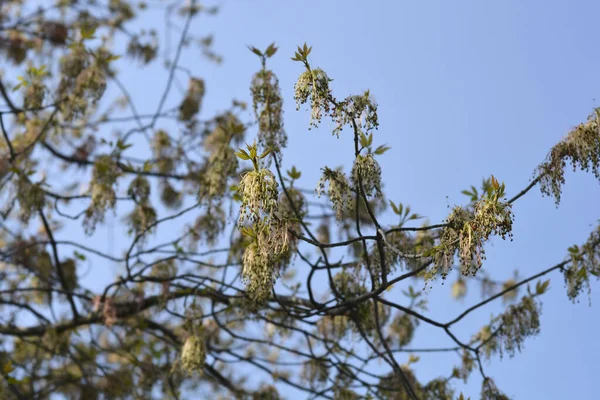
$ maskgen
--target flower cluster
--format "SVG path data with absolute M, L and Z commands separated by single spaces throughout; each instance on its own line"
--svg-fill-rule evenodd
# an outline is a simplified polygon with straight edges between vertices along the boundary
M 361 183 L 365 195 L 369 197 L 375 196 L 380 197 L 383 195 L 381 190 L 382 184 L 381 169 L 378 163 L 374 158 L 373 154 L 359 155 L 356 157 L 352 171 L 351 179 L 354 187 L 359 188 Z
M 175 276 L 177 272 L 177 268 L 173 259 L 169 259 L 167 260 L 163 260 L 155 262 L 150 271 L 150 276 L 161 279 L 166 279 L 171 278 Z
M 156 35 L 156 31 L 152 30 L 151 29 L 150 34 L 152 38 L 151 42 L 142 43 L 137 35 L 132 38 L 129 43 L 127 47 L 127 54 L 133 58 L 140 60 L 143 64 L 148 64 L 155 59 L 158 51 L 158 45 Z
M 575 245 L 569 248 L 569 252 L 571 265 L 563 270 L 563 274 L 567 289 L 567 294 L 570 299 L 575 301 L 585 286 L 589 294 L 591 290 L 590 283 L 590 276 L 595 276 L 598 280 L 600 277 L 600 225 L 596 230 L 591 233 L 587 241 L 581 246 Z
M 263 150 L 270 149 L 279 157 L 281 157 L 281 151 L 287 144 L 287 136 L 283 127 L 283 100 L 281 96 L 278 79 L 272 71 L 263 69 L 254 76 L 251 85 L 251 91 L 253 98 L 253 106 L 256 117 L 258 121 L 259 129 L 258 140 Z
M 105 92 L 107 85 L 105 74 L 103 69 L 102 62 L 99 58 L 92 63 L 93 58 L 82 43 L 78 43 L 70 48 L 70 53 L 64 57 L 61 67 L 61 80 L 59 84 L 58 92 L 62 99 L 60 107 L 65 119 L 70 120 L 80 115 L 85 114 L 90 104 L 95 105 Z
M 319 197 L 325 189 L 325 185 L 328 181 L 329 183 L 327 194 L 332 204 L 333 209 L 336 213 L 336 217 L 338 221 L 342 220 L 344 213 L 352 210 L 354 206 L 352 199 L 353 199 L 351 188 L 347 179 L 341 171 L 337 170 L 332 170 L 327 167 L 322 169 L 323 174 L 318 183 L 316 191 Z
M 481 400 L 509 400 L 509 397 L 502 393 L 495 384 L 492 378 L 486 377 L 482 384 L 481 396 Z
M 540 330 L 540 319 L 541 307 L 539 303 L 534 300 L 534 294 L 522 298 L 520 303 L 510 306 L 507 311 L 492 320 L 491 324 L 485 326 L 475 335 L 473 339 L 481 343 L 482 354 L 489 359 L 491 355 L 498 352 L 502 355 L 505 351 L 512 358 L 516 351 L 521 351 L 525 338 L 538 334 Z
M 207 161 L 207 167 L 202 178 L 203 183 L 199 193 L 201 198 L 204 197 L 208 199 L 217 199 L 224 195 L 227 187 L 226 183 L 229 178 L 235 175 L 238 167 L 238 161 L 234 151 L 227 142 L 215 148 L 210 155 Z
M 34 79 L 27 87 L 24 97 L 24 107 L 27 108 L 36 109 L 42 107 L 46 92 L 46 88 L 41 79 L 39 77 Z
M 578 167 L 582 170 L 587 171 L 592 170 L 596 178 L 600 180 L 600 132 L 599 127 L 600 109 L 596 109 L 589 117 L 587 122 L 579 125 L 569 133 L 567 137 L 559 143 L 553 147 L 546 161 L 539 166 L 536 172 L 541 175 L 540 186 L 541 192 L 545 195 L 554 196 L 556 204 L 559 204 L 561 196 L 561 188 L 565 181 L 564 174 L 564 170 L 568 161 L 572 164 L 574 172 Z
M 532 296 L 524 296 L 519 304 L 510 306 L 508 310 L 502 315 L 501 321 L 499 339 L 503 340 L 503 349 L 512 357 L 516 352 L 521 350 L 523 342 L 526 337 L 537 335 L 540 330 L 540 313 L 541 311 L 540 304 L 534 300 Z
M 265 168 L 250 171 L 244 174 L 237 189 L 241 195 L 242 203 L 240 208 L 239 227 L 247 220 L 253 223 L 258 223 L 264 217 L 270 218 L 277 209 L 278 203 L 278 184 L 274 175 L 271 171 Z
M 463 229 L 459 232 L 459 244 L 460 250 L 459 255 L 462 267 L 461 271 L 463 275 L 475 275 L 480 267 L 485 256 L 484 244 L 490 237 L 493 233 L 505 239 L 507 235 L 511 237 L 513 217 L 510 204 L 496 201 L 486 198 L 475 204 L 474 218 L 469 222 L 463 225 Z
M 127 222 L 130 227 L 130 232 L 137 234 L 135 235 L 141 234 L 149 230 L 157 220 L 157 215 L 156 211 L 148 202 L 144 202 L 136 205 L 132 212 L 127 216 Z
M 28 49 L 32 47 L 33 43 L 25 37 L 25 35 L 20 33 L 15 30 L 8 30 L 8 35 L 5 37 L 0 37 L 0 49 L 5 55 L 7 59 L 12 61 L 16 65 L 21 64 L 26 58 Z
M 196 334 L 188 337 L 183 346 L 181 353 L 181 364 L 183 371 L 189 374 L 196 372 L 201 374 L 203 370 L 206 357 L 206 346 L 204 338 L 200 335 Z
M 335 106 L 332 116 L 336 124 L 333 132 L 338 137 L 344 126 L 350 124 L 354 121 L 358 127 L 367 132 L 378 128 L 377 104 L 371 95 L 369 91 L 365 91 L 362 95 L 356 95 L 350 96 Z
M 216 118 L 216 123 L 213 129 L 208 131 L 203 141 L 203 145 L 208 154 L 203 167 L 197 180 L 199 185 L 198 192 L 199 199 L 212 200 L 218 200 L 225 194 L 227 187 L 227 181 L 231 178 L 235 176 L 238 168 L 238 160 L 230 143 L 239 143 L 243 137 L 245 130 L 244 126 L 233 114 L 226 114 Z
M 316 387 L 326 383 L 329 377 L 329 371 L 325 360 L 310 360 L 305 362 L 302 369 L 301 376 L 303 380 L 311 384 L 311 387 Z
M 460 233 L 463 227 L 472 219 L 472 215 L 462 207 L 455 206 L 446 221 L 446 226 L 441 231 L 439 245 L 435 247 L 434 259 L 436 268 L 441 273 L 443 278 L 447 275 L 452 267 L 454 260 L 454 256 L 459 247 L 460 237 Z
M 219 236 L 225 227 L 226 223 L 226 216 L 222 208 L 217 206 L 211 206 L 208 210 L 196 219 L 193 226 L 190 230 L 190 234 L 191 234 L 189 243 L 193 249 L 198 242 L 198 241 L 203 240 L 207 245 L 211 246 L 215 245 Z
M 190 122 L 200 110 L 205 91 L 205 82 L 201 79 L 192 77 L 189 82 L 187 92 L 179 107 L 179 118 L 181 121 Z
M 276 279 L 288 263 L 296 244 L 295 239 L 289 232 L 289 221 L 274 219 L 268 222 L 262 221 L 255 222 L 252 229 L 244 228 L 243 233 L 251 236 L 253 240 L 246 248 L 243 254 L 243 260 L 242 278 L 246 283 L 246 287 L 249 297 L 257 304 L 264 302 L 270 294 Z
M 385 265 L 385 269 L 388 275 L 395 270 L 402 260 L 402 259 L 398 253 L 387 248 L 383 248 L 384 256 L 384 263 L 381 262 L 381 253 L 378 245 L 375 243 L 371 245 L 370 253 L 371 267 L 374 275 L 378 277 L 382 275 Z M 405 232 L 400 232 L 396 231 L 386 235 L 386 241 L 394 248 L 400 251 L 410 251 L 414 245 L 414 240 Z
M 163 204 L 167 207 L 173 209 L 179 209 L 182 204 L 182 193 L 174 188 L 168 180 L 166 178 L 160 182 L 160 197 Z
M 296 220 L 297 218 L 296 212 L 298 213 L 298 217 L 303 218 L 308 212 L 308 205 L 304 196 L 300 191 L 294 188 L 288 188 L 287 193 L 281 193 L 279 197 L 279 205 L 278 209 L 279 215 L 282 219 L 291 220 Z
M 116 201 L 116 196 L 114 187 L 121 172 L 117 165 L 110 155 L 102 155 L 95 160 L 92 178 L 90 185 L 91 195 L 92 201 L 85 214 L 84 225 L 87 234 L 92 234 L 97 223 L 103 221 L 105 212 L 108 208 L 114 208 Z
M 25 174 L 20 174 L 17 183 L 17 197 L 20 207 L 20 217 L 21 221 L 26 222 L 30 219 L 32 215 L 36 213 L 44 206 L 45 198 L 45 193 L 41 186 L 41 183 L 33 184 Z
M 460 259 L 462 276 L 475 275 L 480 268 L 485 257 L 484 245 L 494 233 L 503 239 L 507 237 L 512 238 L 512 230 L 513 216 L 510 203 L 499 201 L 499 197 L 504 194 L 504 185 L 500 185 L 494 180 L 495 186 L 489 191 L 488 195 L 483 197 L 474 204 L 473 210 L 467 210 L 461 207 L 455 207 L 446 222 L 446 227 L 442 228 L 440 243 L 435 249 L 434 258 L 437 269 L 441 269 L 442 276 L 446 276 L 452 266 L 454 255 L 457 250 Z
M 175 165 L 176 151 L 173 145 L 170 137 L 166 131 L 162 130 L 157 130 L 153 136 L 151 146 L 157 168 L 160 173 L 168 173 L 173 171 Z
M 76 263 L 75 260 L 70 258 L 60 263 L 60 266 L 66 287 L 67 290 L 72 291 L 77 285 Z
M 400 347 L 406 346 L 408 344 L 412 341 L 415 329 L 415 325 L 409 315 L 405 313 L 398 313 L 394 318 L 388 327 L 389 336 L 393 343 Z
M 337 316 L 325 316 L 317 321 L 317 330 L 320 335 L 325 338 L 331 340 L 340 340 L 346 335 L 349 330 L 350 326 L 350 320 L 347 316 L 343 315 Z
M 297 110 L 303 104 L 310 100 L 311 114 L 310 127 L 317 127 L 320 122 L 324 114 L 329 114 L 331 110 L 331 91 L 329 85 L 330 79 L 322 69 L 317 68 L 315 69 L 309 69 L 301 74 L 295 86 L 295 92 L 294 96 L 297 106 Z

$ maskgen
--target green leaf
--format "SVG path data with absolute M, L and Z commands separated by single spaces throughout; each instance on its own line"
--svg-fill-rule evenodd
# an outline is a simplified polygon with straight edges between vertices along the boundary
M 418 362 L 420 359 L 420 357 L 412 354 L 410 354 L 409 357 L 408 363 L 410 364 Z
M 83 40 L 95 39 L 94 35 L 96 31 L 96 27 L 81 27 L 80 32 L 81 36 Z
M 253 238 L 256 238 L 256 232 L 251 228 L 246 227 L 242 227 L 240 231 L 243 235 Z
M 128 144 L 124 143 L 121 139 L 119 139 L 116 144 L 116 146 L 119 150 L 123 151 L 133 146 L 132 144 Z
M 496 178 L 495 178 L 493 174 L 491 177 L 491 184 L 493 189 L 498 190 L 500 186 L 499 183 Z
M 393 201 L 390 200 L 389 202 L 391 206 L 394 213 L 398 215 L 400 215 L 400 213 L 397 207 L 393 202 Z
M 251 46 L 248 46 L 249 50 L 253 51 L 252 52 L 260 57 L 263 57 L 263 55 L 261 51 L 255 47 Z
M 239 151 L 234 154 L 239 158 L 243 160 L 250 160 L 251 158 L 245 150 L 241 149 L 239 149 Z
M 146 160 L 144 163 L 142 168 L 143 172 L 150 172 L 152 168 L 152 164 L 151 164 L 150 160 Z
M 115 61 L 121 58 L 121 56 L 117 55 L 111 55 L 104 60 L 108 63 L 109 63 L 113 61 Z
M 366 135 L 362 132 L 360 132 L 360 143 L 362 147 L 367 147 L 368 145 L 368 139 Z
M 304 50 L 305 50 L 304 52 L 305 58 L 308 57 L 308 56 L 312 50 L 312 46 L 311 46 L 307 48 L 306 42 L 304 45 Z
M 251 159 L 254 160 L 256 159 L 257 155 L 257 149 L 255 144 L 251 145 L 253 146 L 248 146 L 249 154 Z
M 265 51 L 265 53 L 266 57 L 270 57 L 274 55 L 277 52 L 278 48 L 276 47 L 274 42 L 272 43 L 271 43 Z
M 301 172 L 297 170 L 295 166 L 292 166 L 292 169 L 287 171 L 288 176 L 293 180 L 298 179 L 301 177 Z
M 84 254 L 77 252 L 79 251 L 74 251 L 74 256 L 78 259 L 82 261 L 85 261 L 86 260 L 86 256 Z
M 550 280 L 547 280 L 543 282 L 539 281 L 536 284 L 536 294 L 540 295 L 544 293 L 547 289 L 550 283 Z
M 266 157 L 271 153 L 272 149 L 270 148 L 268 149 L 266 149 L 259 157 L 260 159 L 264 159 Z
M 384 145 L 379 145 L 374 152 L 374 154 L 378 155 L 382 155 L 383 154 L 390 149 L 391 149 L 391 147 Z

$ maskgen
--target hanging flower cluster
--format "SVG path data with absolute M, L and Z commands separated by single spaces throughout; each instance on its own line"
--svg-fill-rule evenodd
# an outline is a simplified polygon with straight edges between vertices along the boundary
M 521 351 L 525 337 L 537 335 L 540 331 L 540 315 L 541 311 L 540 304 L 534 300 L 533 296 L 524 296 L 519 304 L 510 306 L 508 310 L 502 315 L 500 329 L 499 339 L 502 340 L 504 349 L 512 358 L 516 351 Z
M 251 91 L 253 99 L 253 109 L 259 125 L 258 142 L 263 150 L 270 149 L 281 161 L 281 151 L 287 144 L 287 136 L 283 127 L 283 101 L 279 86 L 279 82 L 275 74 L 271 71 L 264 68 L 253 77 L 251 85 Z
M 97 158 L 94 164 L 92 179 L 90 183 L 90 188 L 92 201 L 85 214 L 84 225 L 87 234 L 92 234 L 97 223 L 103 221 L 106 210 L 115 206 L 116 202 L 115 185 L 121 173 L 120 169 L 110 155 L 102 155 Z
M 165 174 L 172 172 L 175 166 L 175 161 L 177 153 L 169 135 L 165 130 L 157 130 L 154 134 L 152 138 L 151 148 L 154 156 L 154 164 L 156 165 L 158 172 Z
M 42 187 L 43 181 L 38 183 L 32 183 L 29 178 L 24 173 L 20 173 L 17 182 L 17 197 L 20 207 L 20 212 L 19 214 L 21 221 L 25 223 L 44 206 L 45 198 L 45 194 Z
M 181 352 L 181 366 L 184 371 L 189 374 L 194 373 L 202 374 L 206 357 L 206 345 L 204 337 L 199 334 L 193 334 L 186 339 Z
M 205 82 L 201 79 L 192 77 L 189 81 L 186 94 L 179 107 L 179 118 L 181 121 L 188 122 L 192 120 L 199 112 L 201 107 L 203 98 L 205 93 Z
M 200 190 L 200 197 L 204 196 L 208 199 L 217 199 L 224 195 L 227 188 L 227 182 L 229 178 L 235 175 L 238 167 L 238 162 L 234 151 L 228 143 L 224 143 L 220 146 L 215 148 L 207 160 L 207 168 L 202 180 L 203 186 Z
M 370 153 L 365 155 L 360 154 L 356 157 L 352 171 L 351 179 L 354 187 L 358 188 L 360 183 L 362 183 L 362 187 L 364 191 L 365 196 L 370 197 L 374 196 L 381 197 L 383 196 L 381 189 L 382 185 L 381 169 L 378 163 L 374 158 L 373 154 Z
M 100 49 L 95 57 L 87 50 L 83 40 L 70 46 L 70 51 L 63 59 L 61 65 L 61 79 L 57 92 L 62 101 L 60 105 L 63 116 L 67 120 L 71 120 L 76 117 L 85 114 L 90 105 L 95 105 L 105 92 L 107 85 L 105 73 L 106 65 L 116 57 L 111 56 L 103 57 L 98 56 L 103 53 Z
M 190 236 L 188 243 L 191 249 L 196 249 L 198 242 L 202 240 L 206 244 L 211 247 L 215 245 L 219 236 L 223 231 L 226 225 L 226 216 L 221 206 L 210 205 L 206 212 L 199 216 L 195 221 L 193 227 L 190 228 Z
M 142 42 L 139 35 L 133 36 L 129 42 L 127 48 L 127 54 L 131 57 L 140 61 L 144 64 L 148 64 L 155 59 L 158 51 L 158 42 L 155 30 L 150 30 L 149 35 L 151 36 L 150 41 Z
M 242 276 L 245 282 L 249 297 L 257 304 L 264 302 L 268 297 L 281 270 L 287 266 L 291 252 L 295 248 L 296 240 L 289 231 L 295 222 L 283 218 L 278 199 L 278 184 L 272 172 L 260 165 L 260 160 L 264 158 L 269 154 L 269 150 L 258 156 L 256 142 L 252 145 L 247 145 L 247 151 L 241 149 L 236 154 L 240 159 L 252 161 L 254 169 L 244 174 L 237 189 L 241 204 L 238 225 L 242 233 L 252 240 L 244 250 Z M 251 226 L 243 226 L 248 222 Z
M 486 376 L 482 384 L 481 396 L 481 400 L 510 400 L 510 398 L 500 391 L 492 379 Z
M 331 112 L 331 89 L 328 87 L 331 80 L 323 70 L 319 68 L 313 69 L 309 69 L 301 74 L 294 88 L 294 96 L 298 109 L 305 103 L 310 102 L 311 114 L 311 118 L 309 128 L 316 127 L 321 122 L 323 115 L 329 115 Z
M 524 341 L 527 337 L 537 335 L 540 331 L 540 321 L 541 307 L 540 303 L 535 301 L 535 297 L 544 293 L 547 288 L 547 283 L 543 284 L 539 283 L 536 287 L 536 292 L 527 296 L 523 297 L 519 303 L 511 306 L 502 314 L 492 319 L 491 323 L 483 327 L 473 338 L 473 340 L 479 342 L 483 354 L 488 360 L 493 354 L 498 353 L 502 356 L 506 352 L 512 358 L 517 351 L 522 349 Z
M 337 221 L 342 220 L 345 212 L 350 212 L 354 207 L 353 197 L 350 185 L 344 174 L 338 170 L 333 170 L 327 167 L 322 169 L 323 173 L 317 185 L 316 191 L 319 198 L 325 189 L 325 185 L 328 181 L 329 183 L 327 194 L 332 204 L 332 207 L 335 212 Z
M 505 184 L 500 185 L 492 175 L 492 183 L 487 194 L 474 204 L 473 212 L 460 207 L 455 207 L 446 222 L 446 227 L 442 228 L 440 244 L 429 252 L 433 252 L 436 267 L 445 277 L 451 268 L 453 263 L 455 253 L 458 252 L 461 265 L 461 272 L 463 276 L 475 275 L 480 268 L 485 257 L 484 245 L 492 235 L 498 235 L 504 239 L 507 237 L 512 238 L 512 230 L 513 216 L 510 204 L 499 200 L 504 196 Z
M 411 318 L 409 314 L 403 313 L 397 313 L 388 327 L 389 337 L 397 346 L 402 347 L 410 343 L 413 337 L 415 329 L 415 325 Z
M 336 125 L 333 132 L 338 137 L 344 126 L 355 123 L 357 128 L 364 132 L 368 132 L 378 128 L 379 122 L 378 123 L 377 105 L 374 99 L 368 90 L 361 95 L 355 95 L 347 97 L 344 101 L 337 104 L 334 109 L 332 115 Z
M 555 197 L 556 206 L 560 203 L 562 185 L 565 183 L 564 172 L 567 162 L 570 162 L 575 172 L 578 166 L 580 170 L 587 171 L 592 170 L 596 178 L 600 181 L 600 132 L 599 128 L 600 108 L 594 111 L 588 118 L 588 121 L 579 125 L 569 133 L 566 138 L 553 147 L 545 162 L 539 166 L 536 172 L 541 175 L 540 186 L 542 194 Z
M 567 289 L 567 295 L 572 301 L 576 300 L 583 289 L 587 288 L 588 295 L 591 291 L 590 280 L 591 276 L 595 276 L 597 280 L 600 279 L 600 224 L 590 235 L 587 241 L 581 246 L 575 245 L 568 248 L 571 263 L 568 268 L 563 269 L 563 274 Z
M 318 387 L 326 383 L 329 377 L 329 370 L 327 365 L 327 361 L 323 360 L 309 360 L 304 363 L 301 374 L 302 379 L 313 387 Z

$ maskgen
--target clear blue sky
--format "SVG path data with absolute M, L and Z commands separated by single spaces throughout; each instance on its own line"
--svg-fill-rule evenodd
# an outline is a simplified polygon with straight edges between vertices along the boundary
M 224 56 L 224 64 L 216 67 L 189 51 L 181 63 L 207 81 L 207 113 L 228 108 L 232 98 L 249 101 L 249 81 L 259 66 L 257 57 L 247 50 L 246 44 L 264 48 L 274 40 L 280 49 L 269 64 L 279 77 L 285 101 L 285 122 L 290 144 L 283 157 L 286 168 L 296 165 L 303 171 L 303 186 L 314 188 L 322 166 L 348 165 L 352 158 L 350 136 L 332 137 L 325 122 L 322 129 L 308 131 L 309 112 L 295 112 L 293 86 L 302 66 L 289 60 L 298 44 L 312 44 L 311 64 L 322 67 L 333 79 L 334 92 L 339 98 L 369 89 L 379 103 L 380 128 L 374 137 L 377 144 L 387 143 L 393 148 L 381 158 L 387 197 L 409 205 L 436 224 L 448 214 L 447 206 L 467 202 L 460 191 L 492 174 L 506 183 L 509 196 L 527 186 L 534 170 L 553 145 L 600 104 L 600 54 L 597 50 L 600 3 L 592 1 L 349 1 L 228 1 L 224 1 L 219 16 L 197 18 L 192 30 L 198 34 L 215 33 L 215 50 Z M 494 359 L 485 369 L 505 392 L 516 399 L 596 399 L 600 344 L 598 340 L 600 284 L 593 284 L 591 308 L 584 295 L 580 304 L 571 304 L 566 295 L 561 274 L 553 274 L 549 293 L 543 298 L 542 334 L 525 342 L 525 351 L 514 358 Z M 600 187 L 592 175 L 568 173 L 559 210 L 536 189 L 515 204 L 514 242 L 494 241 L 484 267 L 496 279 L 508 279 L 516 268 L 525 277 L 563 260 L 568 246 L 584 241 L 600 217 Z M 142 113 L 154 111 L 163 82 L 150 82 L 124 61 L 119 65 Z M 478 292 L 468 296 L 462 303 L 451 300 L 449 284 L 433 284 L 429 316 L 445 321 L 478 300 Z M 418 379 L 425 380 L 449 373 L 448 357 L 424 356 L 416 368 Z M 467 319 L 457 331 L 465 340 L 487 321 L 490 313 L 500 311 L 499 303 Z M 423 328 L 416 343 L 436 347 L 449 344 L 444 336 Z M 475 371 L 464 393 L 478 399 L 481 381 Z M 162 17 L 142 22 L 162 25 Z

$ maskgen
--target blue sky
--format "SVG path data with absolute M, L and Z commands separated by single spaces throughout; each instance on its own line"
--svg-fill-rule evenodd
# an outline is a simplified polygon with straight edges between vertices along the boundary
M 249 81 L 259 66 L 258 58 L 247 50 L 246 44 L 264 48 L 274 40 L 280 49 L 269 65 L 279 77 L 285 103 L 285 122 L 290 144 L 284 154 L 285 169 L 295 165 L 303 172 L 302 186 L 314 188 L 322 166 L 350 165 L 353 145 L 347 131 L 336 140 L 325 121 L 321 129 L 308 131 L 309 112 L 294 110 L 293 85 L 302 68 L 290 60 L 297 45 L 306 42 L 313 47 L 311 63 L 322 68 L 334 79 L 333 92 L 340 98 L 369 89 L 379 104 L 380 129 L 375 133 L 375 145 L 387 143 L 393 149 L 380 158 L 387 198 L 407 204 L 435 224 L 447 216 L 448 206 L 467 203 L 460 191 L 492 174 L 505 183 L 510 196 L 528 185 L 534 170 L 552 146 L 600 104 L 600 54 L 597 50 L 597 16 L 600 12 L 600 3 L 589 1 L 505 1 L 501 2 L 449 1 L 253 1 L 224 1 L 217 17 L 199 17 L 191 29 L 198 34 L 215 33 L 215 50 L 225 58 L 222 66 L 215 66 L 188 50 L 181 63 L 207 81 L 206 115 L 229 107 L 233 98 L 250 101 Z M 494 359 L 485 370 L 507 394 L 517 399 L 597 399 L 596 375 L 600 345 L 598 341 L 598 285 L 593 285 L 591 308 L 584 294 L 579 304 L 571 304 L 566 295 L 561 274 L 554 274 L 544 302 L 541 335 L 525 342 L 525 351 L 514 358 Z M 568 172 L 560 209 L 535 189 L 515 204 L 514 242 L 493 241 L 484 268 L 496 279 L 509 279 L 516 268 L 526 277 L 563 260 L 568 246 L 584 241 L 600 217 L 600 187 L 591 174 Z M 126 60 L 118 65 L 141 113 L 154 112 L 164 81 L 146 79 L 153 69 L 141 72 Z M 430 293 L 430 317 L 447 321 L 480 298 L 475 292 L 459 303 L 450 298 L 450 281 L 444 285 L 436 283 Z M 425 380 L 449 373 L 448 356 L 423 356 L 416 368 L 418 379 Z M 490 313 L 502 310 L 496 302 L 459 325 L 457 332 L 465 340 L 487 321 Z M 415 345 L 438 347 L 449 344 L 442 334 L 423 329 Z M 474 372 L 464 393 L 478 399 L 480 380 Z M 104 271 L 93 270 L 87 279 L 110 278 Z M 141 22 L 149 26 L 163 23 L 162 17 L 155 16 Z

